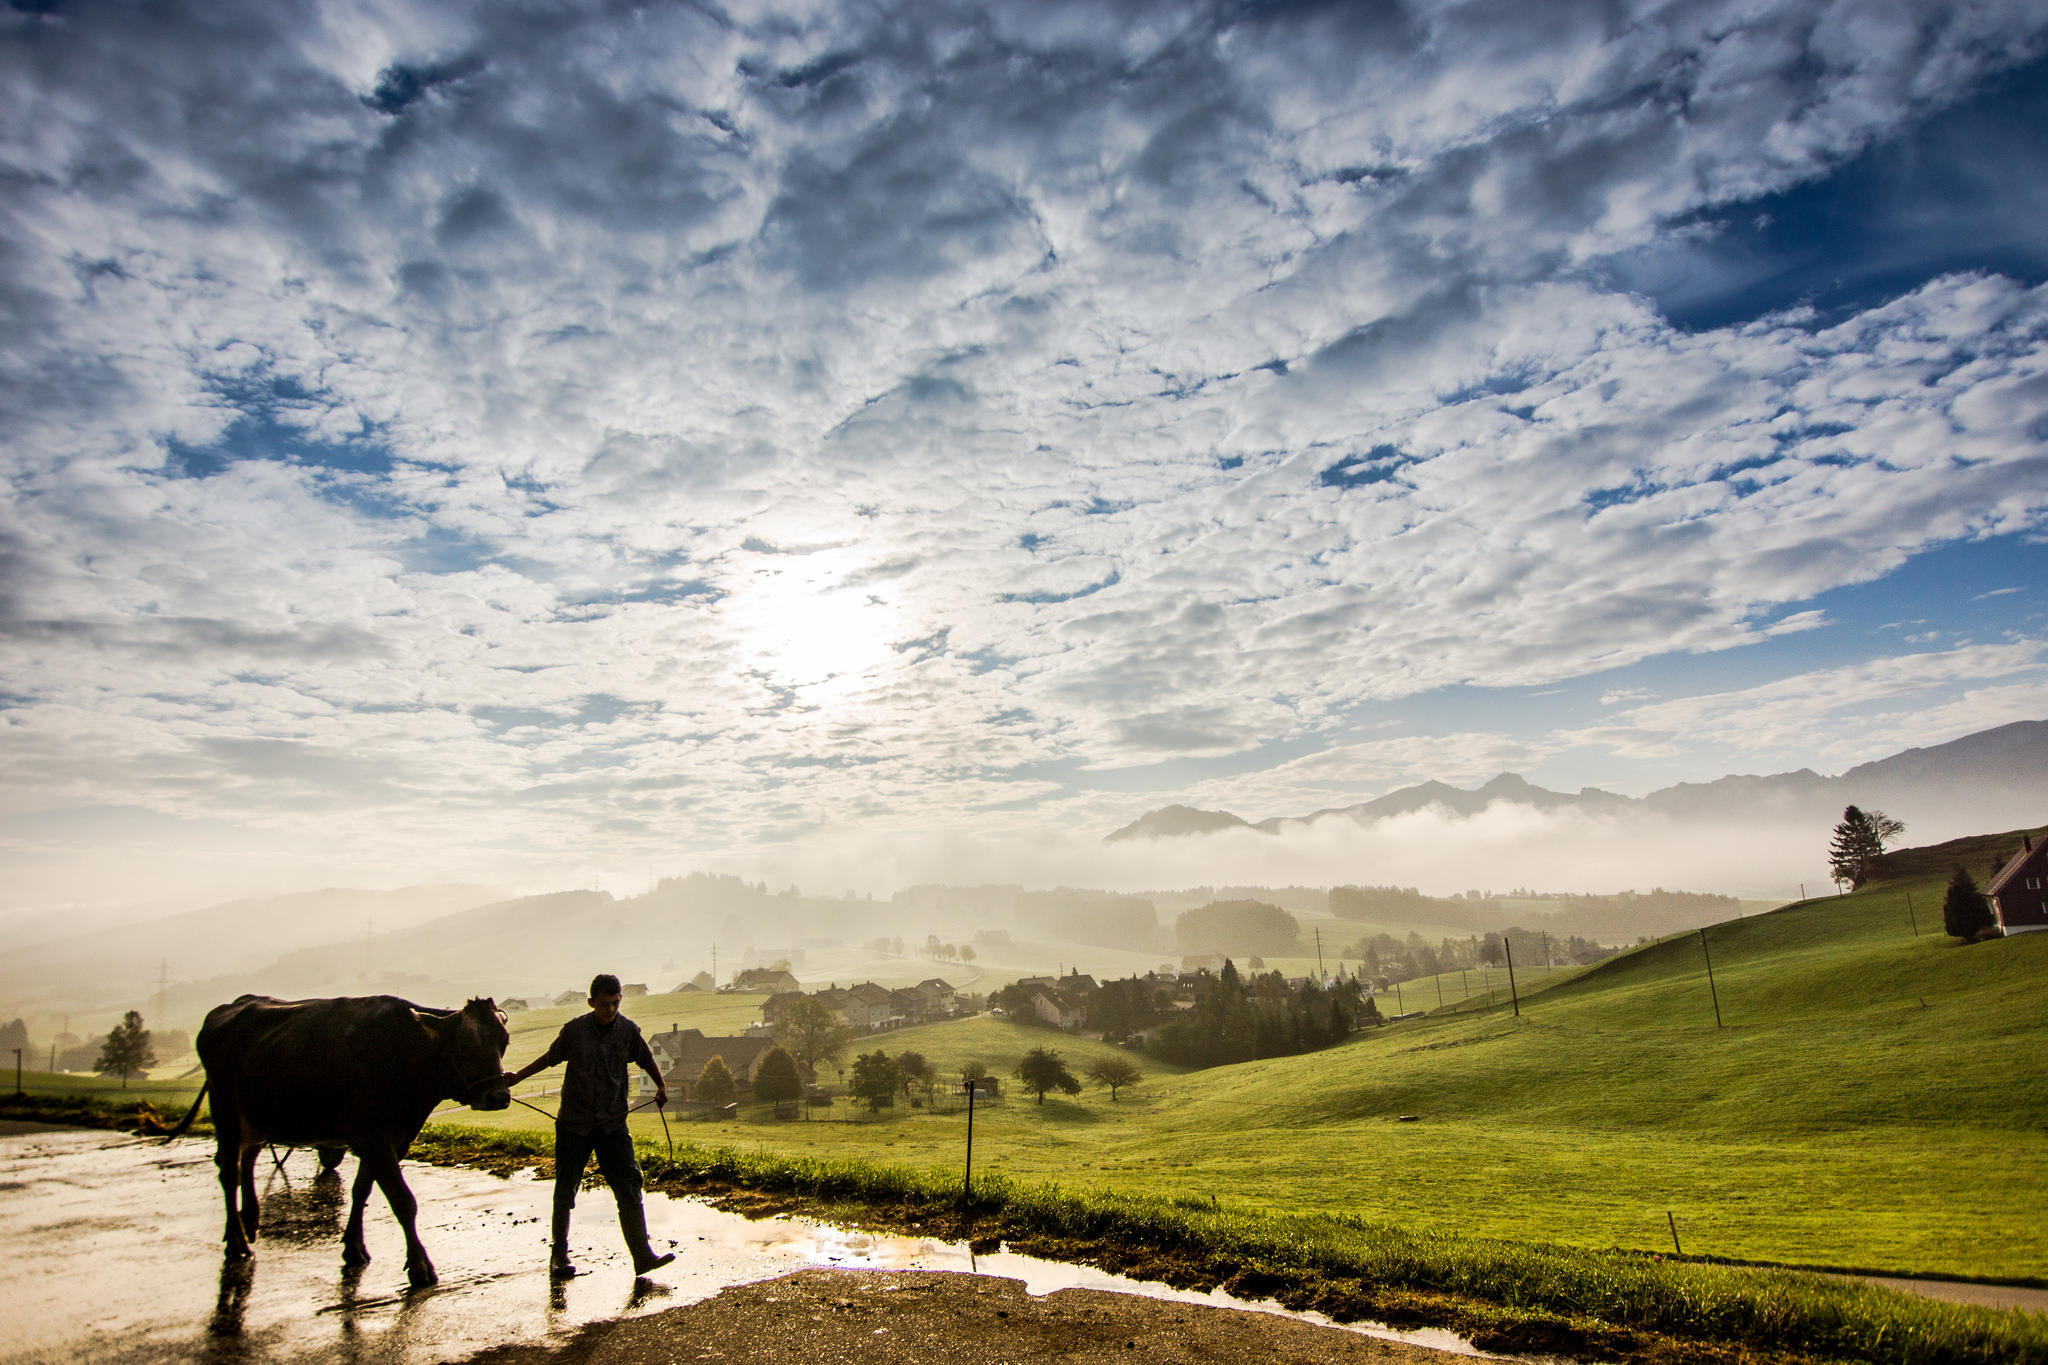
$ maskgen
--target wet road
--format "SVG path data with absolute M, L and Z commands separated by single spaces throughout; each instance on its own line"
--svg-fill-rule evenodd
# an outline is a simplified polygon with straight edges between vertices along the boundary
M 225 1266 L 220 1251 L 222 1208 L 208 1141 L 163 1143 L 99 1131 L 47 1130 L 0 1138 L 0 1362 L 296 1361 L 426 1365 L 496 1346 L 562 1342 L 586 1324 L 632 1317 L 706 1300 L 724 1288 L 820 1267 L 981 1272 L 1021 1280 L 1033 1296 L 1065 1288 L 1121 1289 L 1193 1304 L 1244 1306 L 1227 1296 L 1144 1286 L 1101 1272 L 1006 1253 L 973 1257 L 964 1245 L 932 1239 L 872 1235 L 798 1220 L 751 1221 L 690 1201 L 649 1195 L 647 1216 L 657 1246 L 673 1245 L 679 1259 L 650 1279 L 634 1280 L 607 1192 L 589 1189 L 580 1198 L 571 1251 L 586 1274 L 556 1285 L 544 1273 L 550 1187 L 523 1174 L 504 1179 L 478 1172 L 407 1163 L 407 1179 L 420 1201 L 419 1229 L 442 1278 L 432 1291 L 407 1291 L 401 1236 L 380 1195 L 372 1195 L 365 1230 L 373 1261 L 359 1271 L 342 1268 L 338 1244 L 348 1195 L 343 1178 L 318 1176 L 314 1154 L 300 1151 L 259 1176 L 263 1226 L 254 1261 Z M 1447 1332 L 1383 1334 L 1439 1348 L 1470 1350 Z

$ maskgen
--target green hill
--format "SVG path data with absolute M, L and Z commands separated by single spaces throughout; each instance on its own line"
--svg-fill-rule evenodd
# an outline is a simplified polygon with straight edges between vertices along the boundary
M 1939 933 L 1939 897 L 1953 850 L 1898 862 L 1910 872 L 1851 896 L 1814 901 L 1712 927 L 1706 934 L 1724 1026 L 1717 1028 L 1699 935 L 1679 935 L 1559 979 L 1513 1015 L 1506 1007 L 1433 1016 L 1365 1034 L 1326 1052 L 1177 1075 L 1141 1059 L 1148 1079 L 1114 1106 L 1099 1092 L 1038 1106 L 1013 1102 L 977 1123 L 977 1159 L 1021 1175 L 1219 1200 L 1225 1207 L 1337 1211 L 1523 1240 L 1667 1251 L 1673 1216 L 1686 1254 L 1987 1277 L 2048 1277 L 2038 1220 L 2048 1189 L 2048 933 L 1963 947 Z M 903 1113 L 877 1122 L 779 1125 L 758 1119 L 716 1126 L 717 1137 L 747 1148 L 942 1164 L 957 1162 L 961 1135 L 954 1116 Z M 883 1041 L 892 1052 L 913 1045 L 947 1068 L 973 1053 L 999 1071 L 1010 1054 L 1043 1040 L 1081 1060 L 1100 1046 L 988 1019 L 916 1030 Z M 1980 860 L 2018 841 L 2014 834 L 1971 845 Z

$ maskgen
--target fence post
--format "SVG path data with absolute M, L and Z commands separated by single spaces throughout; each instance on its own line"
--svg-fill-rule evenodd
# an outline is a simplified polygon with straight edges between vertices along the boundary
M 1724 1027 L 1718 1005 L 1718 996 L 1714 981 L 1705 927 L 1701 927 L 1698 931 L 1699 937 L 1706 962 L 1706 967 L 1716 1019 L 1717 1028 Z
M 1519 1018 L 1519 1004 L 1518 993 L 1515 982 L 1511 945 L 1505 932 L 1502 936 L 1502 943 L 1506 959 L 1507 968 L 1510 979 L 1511 993 L 1515 1017 Z

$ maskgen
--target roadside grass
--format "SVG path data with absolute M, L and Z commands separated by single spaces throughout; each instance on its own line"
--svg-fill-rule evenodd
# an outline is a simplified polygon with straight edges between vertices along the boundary
M 759 1216 L 801 1208 L 806 1215 L 931 1234 L 945 1228 L 964 1238 L 1191 1288 L 1217 1287 L 1350 1321 L 1448 1326 L 1490 1351 L 1537 1351 L 1673 1359 L 1755 1359 L 1754 1353 L 1880 1362 L 2048 1362 L 2048 1317 L 1938 1303 L 1879 1288 L 1794 1272 L 1696 1264 L 1617 1252 L 1534 1245 L 1414 1228 L 1352 1215 L 1225 1210 L 1194 1197 L 1084 1189 L 999 1175 L 979 1176 L 967 1203 L 955 1172 L 684 1145 L 673 1155 L 644 1141 L 639 1155 L 651 1186 L 710 1198 Z M 430 1160 L 478 1165 L 500 1172 L 548 1162 L 548 1135 L 451 1126 L 430 1128 L 415 1151 Z

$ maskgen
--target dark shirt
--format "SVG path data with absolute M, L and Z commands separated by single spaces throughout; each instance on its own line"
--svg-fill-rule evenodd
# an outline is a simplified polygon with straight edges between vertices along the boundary
M 582 1134 L 623 1125 L 628 1110 L 629 1067 L 636 1064 L 652 1068 L 655 1060 L 638 1026 L 621 1013 L 608 1028 L 601 1028 L 592 1012 L 567 1021 L 544 1057 L 548 1065 L 567 1064 L 557 1119 L 558 1126 Z

